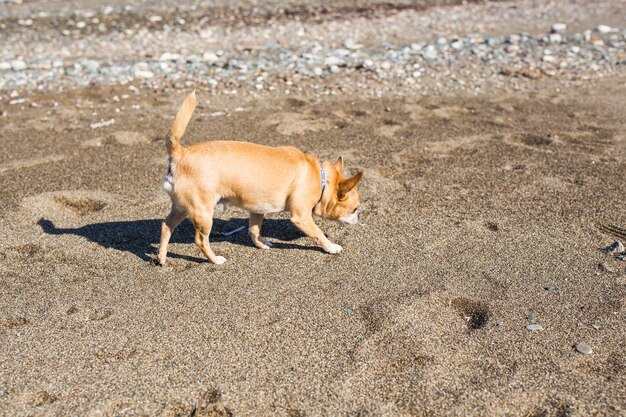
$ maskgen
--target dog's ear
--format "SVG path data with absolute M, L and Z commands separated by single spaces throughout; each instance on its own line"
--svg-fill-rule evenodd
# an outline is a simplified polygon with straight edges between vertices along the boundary
M 343 172 L 343 158 L 344 157 L 340 156 L 334 165 L 337 171 L 342 174 Z
M 338 188 L 338 196 L 340 200 L 351 190 L 356 186 L 363 176 L 363 172 L 359 172 L 352 177 L 344 180 L 339 183 Z

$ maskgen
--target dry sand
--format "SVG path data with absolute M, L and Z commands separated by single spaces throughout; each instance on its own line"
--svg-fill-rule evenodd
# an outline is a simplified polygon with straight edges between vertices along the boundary
M 168 198 L 159 185 L 166 168 L 163 135 L 184 92 L 172 96 L 143 91 L 129 98 L 141 111 L 116 113 L 109 97 L 128 91 L 122 87 L 98 88 L 35 97 L 40 108 L 25 108 L 2 119 L 0 227 L 0 415 L 418 416 L 422 415 L 615 416 L 626 413 L 626 263 L 598 250 L 617 238 L 626 238 L 622 229 L 609 234 L 606 226 L 625 227 L 626 163 L 626 82 L 615 78 L 595 85 L 564 91 L 473 97 L 412 98 L 366 101 L 355 98 L 254 100 L 212 97 L 211 106 L 199 107 L 182 142 L 188 144 L 207 139 L 247 140 L 271 145 L 290 144 L 328 159 L 343 155 L 350 170 L 365 169 L 363 223 L 349 228 L 320 219 L 320 227 L 345 250 L 338 256 L 325 255 L 281 215 L 268 216 L 263 232 L 275 245 L 269 252 L 253 248 L 246 234 L 212 238 L 214 251 L 229 261 L 219 268 L 205 261 L 193 242 L 192 227 L 186 222 L 176 231 L 170 250 L 170 267 L 153 265 L 161 219 L 168 211 Z M 244 223 L 245 212 L 229 211 L 215 222 L 215 231 L 229 231 Z M 572 346 L 581 340 L 594 348 L 591 355 L 578 354 Z M 92 130 L 89 123 L 112 118 L 116 124 Z M 544 329 L 535 333 L 525 329 L 534 321 Z

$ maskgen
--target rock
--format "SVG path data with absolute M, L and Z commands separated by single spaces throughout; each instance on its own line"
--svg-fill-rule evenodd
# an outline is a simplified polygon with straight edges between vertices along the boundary
M 11 69 L 12 67 L 11 63 L 10 62 L 2 61 L 4 62 L 0 62 L 0 71 L 6 71 Z
M 554 23 L 551 27 L 551 32 L 553 32 L 553 33 L 565 31 L 567 29 L 567 25 L 564 23 Z
M 360 44 L 356 44 L 353 39 L 347 39 L 343 44 L 344 47 L 351 50 L 359 49 L 363 47 L 364 46 Z
M 18 71 L 26 69 L 27 67 L 26 63 L 22 60 L 18 59 L 19 60 L 15 60 L 11 61 L 11 67 L 14 71 Z
M 458 50 L 462 49 L 463 45 L 463 42 L 460 40 L 456 40 L 450 43 L 450 47 L 453 49 Z
M 416 71 L 412 72 L 412 77 L 414 78 L 418 78 L 422 76 L 422 73 L 419 71 Z
M 623 243 L 621 241 L 617 240 L 618 241 L 615 241 L 611 244 L 603 249 L 606 253 L 613 254 L 619 254 L 625 251 L 626 250 Z
M 543 330 L 543 327 L 541 325 L 535 324 L 530 324 L 526 326 L 527 330 L 532 331 L 539 331 Z
M 370 59 L 364 59 L 362 63 L 363 68 L 368 69 L 369 69 L 373 68 L 374 64 L 374 62 Z
M 556 287 L 553 285 L 548 285 L 544 287 L 545 290 L 551 292 L 555 291 Z
M 380 68 L 384 70 L 389 70 L 391 67 L 391 63 L 387 61 L 384 61 L 380 64 Z
M 317 76 L 319 77 L 320 76 L 323 74 L 323 70 L 319 67 L 315 67 L 314 69 L 313 67 L 313 73 Z
M 438 53 L 434 45 L 428 45 L 422 50 L 421 54 L 422 58 L 426 59 L 427 60 L 433 60 L 437 58 L 438 57 Z
M 444 37 L 439 37 L 437 40 L 437 44 L 441 46 L 446 45 L 447 43 L 447 39 Z
M 579 342 L 575 344 L 575 348 L 579 353 L 586 354 L 591 354 L 593 352 L 592 347 L 583 342 Z
M 330 57 L 326 57 L 324 61 L 324 64 L 329 67 L 334 66 L 338 66 L 343 65 L 345 64 L 344 60 L 334 56 L 328 56 Z
M 211 64 L 215 63 L 215 62 L 219 61 L 219 59 L 218 55 L 212 52 L 204 52 L 202 56 L 203 61 L 207 62 Z
M 160 61 L 177 61 L 182 60 L 182 56 L 178 54 L 174 54 L 169 52 L 164 52 L 159 58 Z
M 555 57 L 551 55 L 545 55 L 542 57 L 542 61 L 548 63 L 552 63 L 556 61 L 556 57 Z
M 572 53 L 577 54 L 580 52 L 581 48 L 579 46 L 573 45 L 575 46 L 570 47 L 570 49 L 569 49 Z
M 344 307 L 344 312 L 348 314 L 351 314 L 353 311 L 353 309 L 349 307 Z
M 148 70 L 144 70 L 138 69 L 140 70 L 134 70 L 134 76 L 137 78 L 143 78 L 145 79 L 154 77 L 154 73 L 152 71 Z
M 561 43 L 562 39 L 562 37 L 560 34 L 556 33 L 552 33 L 548 35 L 548 40 L 550 43 L 554 43 L 556 44 Z
M 610 26 L 604 25 L 599 25 L 597 26 L 596 26 L 595 30 L 597 33 L 604 34 L 611 32 L 613 30 Z
M 510 44 L 517 44 L 520 42 L 521 38 L 522 37 L 516 34 L 510 34 L 512 35 L 508 35 L 505 39 L 506 42 Z
M 329 67 L 329 71 L 334 74 L 338 73 L 339 72 L 339 68 L 338 65 L 332 65 Z
M 520 51 L 520 47 L 516 44 L 510 44 L 512 45 L 508 45 L 505 49 L 506 52 L 510 54 L 514 54 Z

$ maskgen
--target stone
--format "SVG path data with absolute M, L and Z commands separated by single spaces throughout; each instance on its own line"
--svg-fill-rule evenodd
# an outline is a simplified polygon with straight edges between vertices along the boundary
M 554 23 L 551 27 L 551 32 L 553 32 L 553 33 L 565 31 L 567 29 L 567 25 L 564 23 Z
M 204 52 L 202 56 L 203 61 L 207 62 L 211 64 L 215 63 L 215 62 L 219 61 L 219 59 L 218 55 L 212 52 Z
M 592 347 L 587 344 L 583 342 L 579 342 L 575 344 L 575 349 L 580 353 L 589 355 L 589 354 L 593 353 L 593 351 Z
M 541 325 L 535 324 L 530 324 L 526 326 L 526 329 L 530 331 L 539 331 L 543 330 L 543 327 Z
M 542 57 L 542 61 L 548 63 L 552 63 L 556 61 L 556 57 L 555 57 L 551 55 L 545 55 Z
M 437 58 L 438 57 L 438 53 L 434 45 L 428 45 L 422 50 L 421 54 L 422 58 L 426 59 L 427 60 L 433 60 Z
M 612 31 L 612 29 L 610 26 L 604 25 L 600 25 L 596 26 L 595 30 L 597 33 L 604 34 L 608 33 Z
M 329 67 L 335 66 L 344 65 L 344 60 L 334 56 L 329 56 L 324 59 L 324 64 Z
M 11 67 L 14 71 L 18 71 L 26 69 L 27 67 L 26 63 L 22 60 L 18 59 L 19 60 L 15 60 L 11 61 Z
M 338 65 L 332 65 L 329 67 L 329 71 L 334 74 L 338 73 L 339 72 L 339 68 Z
M 512 35 L 508 35 L 505 39 L 506 42 L 510 44 L 517 44 L 520 42 L 521 38 L 521 36 L 516 34 L 510 34 Z
M 544 287 L 545 290 L 551 292 L 555 291 L 556 289 L 557 288 L 553 285 L 548 285 Z
M 548 35 L 548 41 L 551 43 L 557 44 L 562 42 L 562 37 L 560 34 L 556 33 L 552 33 Z
M 618 241 L 615 241 L 611 244 L 603 249 L 606 253 L 613 254 L 619 254 L 625 251 L 625 249 L 624 245 L 621 241 L 617 240 Z
M 456 40 L 450 43 L 450 47 L 453 49 L 458 50 L 462 49 L 463 45 L 463 42 L 460 40 Z
M 141 78 L 146 79 L 154 77 L 154 73 L 152 71 L 146 70 L 135 70 L 134 72 L 134 76 L 137 78 Z

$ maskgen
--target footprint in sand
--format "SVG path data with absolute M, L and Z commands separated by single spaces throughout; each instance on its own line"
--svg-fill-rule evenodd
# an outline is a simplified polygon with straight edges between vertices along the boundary
M 57 162 L 63 160 L 66 155 L 58 154 L 43 157 L 31 158 L 13 161 L 1 164 L 0 165 L 0 174 L 13 170 L 33 167 L 39 165 L 49 163 Z
M 307 131 L 316 132 L 332 128 L 336 125 L 331 120 L 317 117 L 310 115 L 298 113 L 287 112 L 285 113 L 278 113 L 271 116 L 264 122 L 265 126 L 271 127 L 275 126 L 277 132 L 284 135 L 301 134 Z
M 62 217 L 75 216 L 82 217 L 103 210 L 114 198 L 108 193 L 98 191 L 68 190 L 57 192 L 48 192 L 24 198 L 22 202 L 22 207 L 39 217 Z
M 449 120 L 461 115 L 469 113 L 469 110 L 458 106 L 447 106 L 428 108 L 418 104 L 406 104 L 404 107 L 404 111 L 408 113 L 411 119 L 416 122 L 422 122 L 431 119 Z
M 527 132 L 529 133 L 517 133 L 505 136 L 504 141 L 509 144 L 529 149 L 551 152 L 554 151 L 551 149 L 553 145 L 561 143 L 559 136 L 550 133 L 542 134 L 533 133 Z
M 481 302 L 472 300 L 468 298 L 460 297 L 452 300 L 451 303 L 452 307 L 456 309 L 459 314 L 464 318 L 467 323 L 468 330 L 471 331 L 477 330 L 485 326 L 489 320 L 491 313 L 487 305 Z
M 99 147 L 106 144 L 115 143 L 126 146 L 133 146 L 150 143 L 150 138 L 146 135 L 138 132 L 128 131 L 116 131 L 110 137 L 102 136 L 98 137 L 82 142 L 81 147 Z

